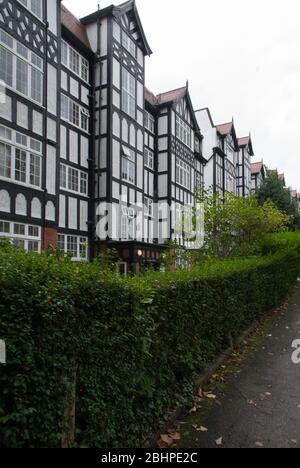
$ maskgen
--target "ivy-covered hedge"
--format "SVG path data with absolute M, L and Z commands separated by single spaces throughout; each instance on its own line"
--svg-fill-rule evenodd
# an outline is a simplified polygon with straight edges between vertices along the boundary
M 80 265 L 54 259 L 50 257 L 3 250 L 0 254 L 0 338 L 5 339 L 7 346 L 7 366 L 0 365 L 0 447 L 59 447 L 70 421 L 66 411 L 74 406 L 72 396 L 75 389 L 76 431 L 75 445 L 86 447 L 129 447 L 141 445 L 145 437 L 153 428 L 157 428 L 167 408 L 188 402 L 193 392 L 193 376 L 256 319 L 281 302 L 300 271 L 300 237 L 296 233 L 274 238 L 270 242 L 270 254 L 264 257 L 215 263 L 202 269 L 165 274 L 151 273 L 141 277 L 124 279 L 108 274 L 101 274 L 97 265 Z

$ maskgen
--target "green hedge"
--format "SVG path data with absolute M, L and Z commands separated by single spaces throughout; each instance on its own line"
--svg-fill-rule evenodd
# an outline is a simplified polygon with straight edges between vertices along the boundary
M 234 339 L 256 319 L 282 301 L 300 271 L 300 238 L 296 234 L 270 240 L 272 254 L 259 258 L 219 262 L 196 270 L 165 274 L 153 272 L 141 277 L 124 279 L 108 274 L 100 274 L 97 265 L 79 265 L 45 256 L 8 251 L 0 253 L 0 338 L 7 340 L 7 366 L 0 365 L 0 447 L 59 447 L 66 428 L 64 416 L 76 374 L 76 445 L 92 447 L 129 447 L 141 445 L 151 430 L 158 427 L 167 409 L 189 401 L 193 391 L 193 377 L 202 367 L 227 346 L 230 338 Z

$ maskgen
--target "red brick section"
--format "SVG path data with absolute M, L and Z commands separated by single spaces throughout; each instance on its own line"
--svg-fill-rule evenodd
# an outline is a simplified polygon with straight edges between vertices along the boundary
M 43 250 L 47 250 L 49 248 L 56 248 L 57 246 L 57 230 L 52 228 L 43 228 L 42 247 Z

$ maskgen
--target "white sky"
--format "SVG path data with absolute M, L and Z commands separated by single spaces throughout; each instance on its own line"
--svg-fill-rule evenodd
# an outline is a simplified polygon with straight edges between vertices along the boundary
M 254 161 L 263 159 L 268 166 L 285 172 L 287 183 L 300 191 L 300 33 L 300 0 L 295 0 L 205 0 L 136 0 L 137 5 L 148 41 L 154 53 L 146 63 L 146 84 L 155 94 L 182 86 L 189 80 L 191 97 L 195 108 L 209 107 L 216 124 L 230 121 L 233 115 L 238 136 L 246 136 L 251 130 L 255 155 Z M 122 0 L 113 2 L 108 0 L 64 0 L 64 4 L 77 16 L 81 17 L 97 10 L 98 2 L 102 9 L 112 3 L 121 4 Z

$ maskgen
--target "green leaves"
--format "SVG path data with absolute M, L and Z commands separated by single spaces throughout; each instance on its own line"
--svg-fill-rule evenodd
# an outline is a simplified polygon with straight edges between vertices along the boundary
M 83 447 L 139 447 L 148 433 L 157 428 L 167 409 L 188 403 L 192 400 L 194 375 L 257 318 L 280 302 L 299 273 L 300 267 L 300 235 L 290 233 L 269 236 L 264 242 L 265 257 L 242 258 L 210 261 L 195 269 L 164 273 L 150 272 L 139 277 L 121 278 L 109 271 L 101 272 L 98 263 L 81 265 L 44 255 L 28 254 L 5 248 L 0 254 L 0 338 L 6 340 L 8 363 L 0 372 L 0 438 L 2 447 L 59 447 L 67 424 L 65 414 L 76 382 L 76 445 Z

